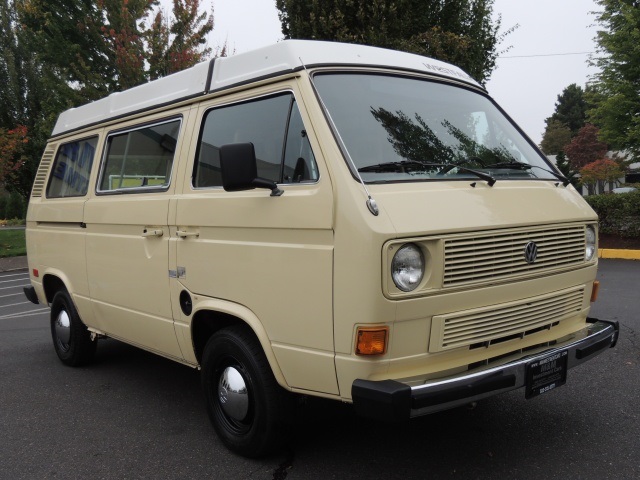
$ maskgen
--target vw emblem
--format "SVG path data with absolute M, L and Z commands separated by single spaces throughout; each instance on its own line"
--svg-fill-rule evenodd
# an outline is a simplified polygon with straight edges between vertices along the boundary
M 524 255 L 525 259 L 528 264 L 533 264 L 535 261 L 537 257 L 537 246 L 535 242 L 531 241 L 529 241 L 525 246 L 524 251 Z

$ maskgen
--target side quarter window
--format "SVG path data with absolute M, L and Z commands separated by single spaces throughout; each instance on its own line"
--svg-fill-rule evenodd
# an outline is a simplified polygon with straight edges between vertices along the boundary
M 87 194 L 91 170 L 93 163 L 98 137 L 92 137 L 87 139 L 79 140 L 63 144 L 59 148 L 54 161 L 46 192 L 46 198 L 52 198 L 80 197 Z
M 221 145 L 249 142 L 253 143 L 256 155 L 258 175 L 278 183 L 287 183 L 317 180 L 317 167 L 293 94 L 287 93 L 212 109 L 205 113 L 198 147 L 197 160 L 194 165 L 193 184 L 195 188 L 218 187 L 222 185 L 219 155 Z
M 132 129 L 122 132 L 113 133 L 107 138 L 105 154 L 99 184 L 98 192 L 145 191 L 152 191 L 165 190 L 169 187 L 173 162 L 175 154 L 181 121 L 179 118 L 160 123 Z
M 282 183 L 296 183 L 313 182 L 317 181 L 319 177 L 317 164 L 309 142 L 307 132 L 304 126 L 297 104 L 294 99 L 292 105 L 287 133 Z

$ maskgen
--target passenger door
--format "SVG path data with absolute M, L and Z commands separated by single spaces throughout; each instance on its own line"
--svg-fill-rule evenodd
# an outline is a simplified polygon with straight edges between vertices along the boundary
M 332 297 L 333 229 L 333 198 L 329 175 L 315 153 L 320 150 L 292 91 L 258 94 L 252 100 L 227 100 L 219 107 L 214 101 L 202 106 L 198 114 L 202 121 L 199 138 L 195 150 L 192 178 L 177 201 L 176 217 L 177 233 L 177 280 L 181 287 L 195 296 L 194 309 L 199 309 L 198 302 L 209 301 L 209 306 L 224 302 L 238 306 L 256 316 L 271 342 L 271 347 L 290 386 L 302 389 L 337 393 L 334 362 Z M 258 175 L 276 182 L 285 193 L 279 197 L 270 197 L 268 190 L 260 189 L 229 193 L 222 189 L 219 155 L 220 145 L 253 142 L 257 159 Z M 184 317 L 175 325 L 188 331 L 191 318 Z M 297 368 L 304 363 L 307 369 Z
M 143 125 L 130 125 L 107 135 L 96 194 L 86 203 L 85 210 L 87 268 L 91 298 L 98 328 L 111 336 L 170 357 L 181 359 L 182 355 L 175 337 L 169 288 L 169 236 L 168 215 L 170 200 L 175 197 L 175 183 L 172 177 L 178 149 L 182 141 L 181 126 L 185 118 L 177 116 L 159 119 Z

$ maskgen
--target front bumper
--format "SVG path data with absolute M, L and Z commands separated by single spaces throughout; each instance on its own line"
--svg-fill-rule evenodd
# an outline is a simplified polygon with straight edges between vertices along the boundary
M 581 339 L 559 348 L 554 348 L 502 365 L 473 373 L 466 372 L 449 378 L 430 381 L 422 385 L 410 386 L 395 380 L 372 381 L 356 379 L 352 386 L 352 399 L 357 414 L 372 418 L 394 421 L 399 421 L 414 417 L 452 408 L 525 386 L 527 365 L 556 353 L 567 351 L 567 370 L 577 366 L 592 358 L 606 349 L 614 347 L 620 334 L 618 322 L 605 321 L 592 318 L 587 318 L 588 325 L 583 329 Z

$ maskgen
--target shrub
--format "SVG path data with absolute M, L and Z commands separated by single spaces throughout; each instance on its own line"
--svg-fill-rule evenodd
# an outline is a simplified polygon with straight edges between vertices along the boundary
M 601 233 L 618 235 L 624 237 L 640 237 L 640 191 L 620 194 L 610 194 L 594 195 L 586 197 L 587 201 L 599 216 L 599 229 Z
M 22 196 L 16 192 L 12 192 L 8 198 L 5 209 L 5 219 L 12 219 L 14 218 L 21 219 L 25 218 L 25 202 Z

